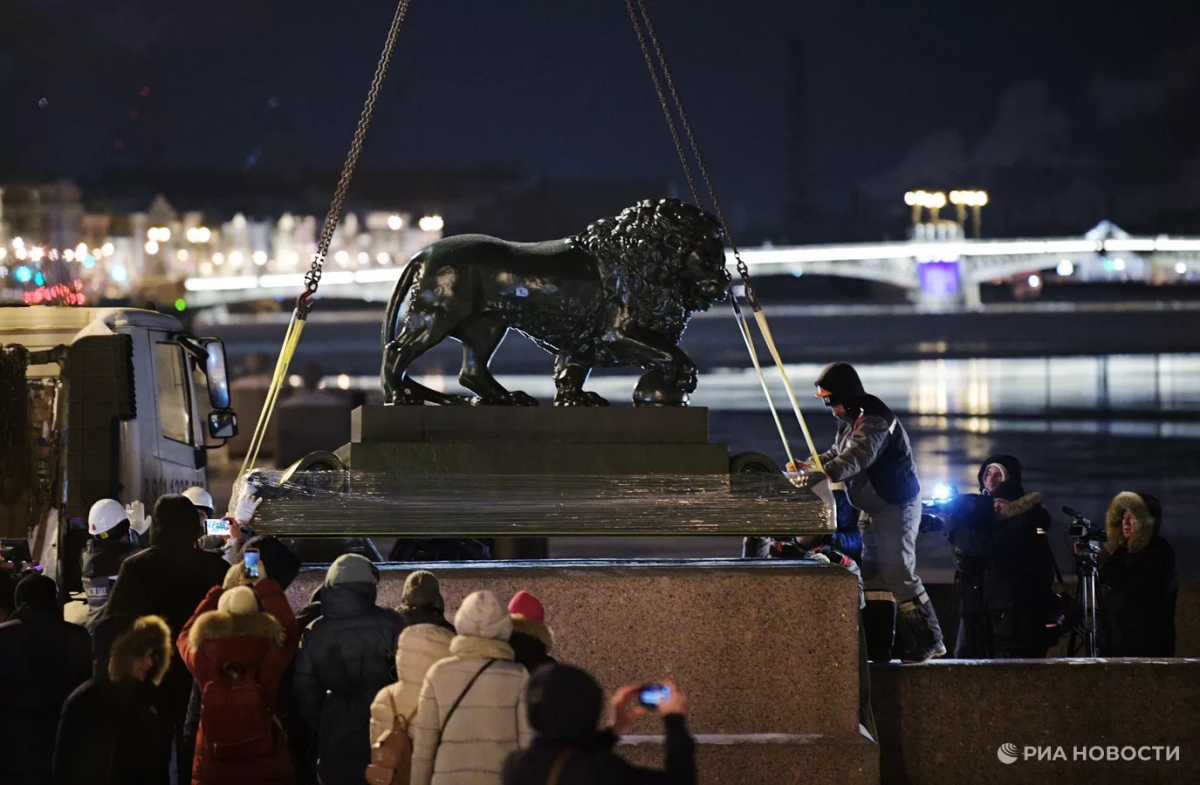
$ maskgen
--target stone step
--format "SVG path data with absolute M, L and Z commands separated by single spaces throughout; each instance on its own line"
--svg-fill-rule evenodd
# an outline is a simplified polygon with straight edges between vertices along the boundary
M 552 475 L 563 476 L 586 475 L 628 476 L 647 475 L 705 475 L 729 477 L 729 454 L 726 446 L 697 443 L 683 444 L 626 444 L 600 443 L 583 445 L 551 442 L 520 443 L 516 442 L 381 442 L 351 443 L 349 447 L 350 467 L 353 471 L 411 473 L 493 475 Z
M 702 785 L 877 785 L 879 781 L 879 747 L 864 734 L 849 736 L 828 736 L 813 734 L 749 734 L 745 735 L 695 735 L 698 782 Z M 617 754 L 635 765 L 662 770 L 665 759 L 664 736 L 625 736 L 617 748 Z
M 356 444 L 400 442 L 535 444 L 642 445 L 708 445 L 708 409 L 691 407 L 637 407 L 627 406 L 593 407 L 403 406 L 368 405 L 356 408 L 351 417 L 351 442 Z

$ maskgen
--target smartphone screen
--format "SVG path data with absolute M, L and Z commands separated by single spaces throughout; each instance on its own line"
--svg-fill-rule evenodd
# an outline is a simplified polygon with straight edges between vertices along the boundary
M 642 704 L 646 706 L 658 706 L 670 697 L 671 692 L 669 687 L 662 685 L 646 685 L 641 690 L 639 694 L 639 699 Z
M 209 518 L 206 523 L 208 535 L 226 537 L 230 536 L 230 520 L 222 518 Z
M 244 553 L 244 568 L 246 577 L 255 578 L 260 577 L 260 554 L 257 550 L 247 549 Z

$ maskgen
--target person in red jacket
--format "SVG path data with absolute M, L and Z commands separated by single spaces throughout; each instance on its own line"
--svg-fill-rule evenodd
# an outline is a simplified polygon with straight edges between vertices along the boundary
M 180 633 L 177 645 L 182 659 L 201 688 L 200 724 L 192 773 L 192 785 L 282 784 L 295 782 L 286 738 L 275 716 L 280 681 L 299 646 L 299 629 L 282 588 L 265 576 L 230 589 L 213 588 Z

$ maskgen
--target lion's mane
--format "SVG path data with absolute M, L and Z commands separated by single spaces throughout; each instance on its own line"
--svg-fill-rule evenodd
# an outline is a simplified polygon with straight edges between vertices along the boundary
M 681 277 L 688 254 L 701 243 L 710 239 L 721 239 L 723 235 L 719 222 L 710 214 L 693 205 L 677 199 L 644 200 L 615 216 L 596 221 L 570 240 L 597 260 L 605 294 L 608 300 L 629 310 L 640 327 L 678 343 L 692 312 L 704 305 L 695 301 L 688 286 Z

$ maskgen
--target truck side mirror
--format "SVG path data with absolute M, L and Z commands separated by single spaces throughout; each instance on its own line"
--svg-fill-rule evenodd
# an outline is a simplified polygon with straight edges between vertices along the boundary
M 236 413 L 230 410 L 221 410 L 208 413 L 208 428 L 210 439 L 229 439 L 235 437 L 238 432 L 238 422 Z
M 226 410 L 230 408 L 230 395 L 226 361 L 225 348 L 221 340 L 213 338 L 203 339 L 203 347 L 207 356 L 205 372 L 211 405 L 217 410 Z M 234 427 L 236 433 L 236 418 L 234 418 Z

